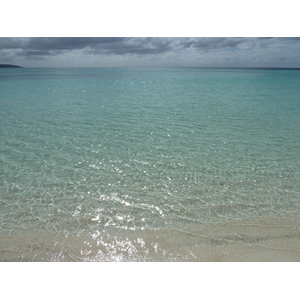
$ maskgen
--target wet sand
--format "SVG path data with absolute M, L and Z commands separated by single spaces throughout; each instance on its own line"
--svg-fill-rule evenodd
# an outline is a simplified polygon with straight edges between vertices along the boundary
M 91 236 L 75 236 L 60 234 L 45 235 L 47 234 L 1 235 L 0 256 L 0 261 L 107 261 L 111 262 L 118 261 L 172 261 L 213 262 L 300 262 L 300 218 L 293 216 L 267 218 L 222 224 L 206 225 L 190 225 L 180 229 L 176 228 L 157 231 L 130 231 L 125 233 L 120 231 L 99 232 Z

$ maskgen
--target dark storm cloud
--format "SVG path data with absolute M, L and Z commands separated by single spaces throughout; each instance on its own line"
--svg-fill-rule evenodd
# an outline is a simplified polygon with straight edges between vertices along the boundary
M 290 37 L 284 38 L 271 38 L 267 37 L 253 38 L 232 38 L 228 37 L 200 38 L 154 38 L 150 37 L 146 38 L 112 37 L 50 37 L 48 38 L 38 37 L 32 38 L 0 38 L 0 50 L 4 49 L 19 50 L 19 55 L 30 56 L 41 56 L 56 55 L 65 51 L 78 50 L 84 50 L 89 54 L 115 54 L 119 55 L 130 54 L 159 54 L 167 52 L 178 51 L 185 49 L 192 49 L 202 51 L 206 51 L 214 49 L 236 48 L 240 46 L 250 47 L 254 47 L 258 46 L 262 47 L 274 42 L 295 41 L 300 41 L 300 38 L 294 38 Z
M 1 38 L 0 39 L 0 51 L 6 49 L 15 49 L 22 48 L 22 39 L 15 38 L 11 38 L 3 37 Z
M 4 38 L 0 39 L 0 49 L 8 49 L 17 51 L 16 54 L 20 56 L 31 56 L 29 57 L 38 56 L 51 56 L 56 55 L 63 52 L 75 50 L 79 50 L 87 48 L 110 47 L 107 45 L 111 45 L 115 43 L 120 43 L 126 38 L 110 37 L 91 38 L 87 37 L 65 37 L 51 37 L 47 38 L 39 37 L 32 38 Z
M 112 37 L 58 37 L 34 37 L 32 38 L 0 38 L 0 49 L 16 49 L 21 48 L 24 50 L 63 50 L 82 49 L 88 46 L 113 43 L 120 42 L 126 38 Z
M 294 37 L 180 37 L 88 37 L 33 37 L 31 38 L 0 38 L 0 63 L 19 61 L 30 65 L 34 60 L 43 61 L 49 65 L 60 62 L 60 65 L 71 66 L 75 64 L 83 66 L 85 62 L 90 66 L 108 64 L 109 59 L 120 65 L 126 65 L 153 66 L 154 60 L 157 66 L 186 66 L 217 65 L 248 66 L 255 65 L 268 66 L 272 65 L 282 66 L 282 62 L 286 61 L 292 67 L 300 65 L 300 37 Z
M 108 54 L 155 54 L 162 53 L 171 50 L 170 46 L 171 42 L 161 38 L 136 38 L 114 37 L 60 37 L 41 38 L 38 37 L 34 38 L 19 38 L 21 39 L 6 38 L 0 39 L 0 49 L 6 49 L 17 50 L 19 51 L 18 55 L 31 56 L 35 55 L 40 56 L 56 55 L 63 51 L 80 50 L 86 49 L 86 52 L 90 54 L 97 54 L 101 53 Z
M 283 40 L 290 41 L 291 40 L 296 41 L 300 41 L 300 37 L 281 37 L 283 38 L 278 38 L 279 40 Z
M 89 46 L 94 47 L 99 45 L 112 44 L 121 42 L 125 38 L 111 37 L 102 37 L 98 38 L 96 37 L 92 38 L 88 37 L 66 37 L 68 38 L 61 37 L 56 38 L 33 38 L 29 39 L 27 44 L 25 45 L 25 49 L 36 50 L 66 50 L 83 49 Z

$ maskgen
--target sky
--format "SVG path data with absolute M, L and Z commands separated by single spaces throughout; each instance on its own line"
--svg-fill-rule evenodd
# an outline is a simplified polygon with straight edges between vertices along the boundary
M 0 37 L 0 64 L 14 64 L 26 67 L 273 67 L 300 68 L 300 37 L 294 37 L 166 37 L 73 37 L 7 37 Z

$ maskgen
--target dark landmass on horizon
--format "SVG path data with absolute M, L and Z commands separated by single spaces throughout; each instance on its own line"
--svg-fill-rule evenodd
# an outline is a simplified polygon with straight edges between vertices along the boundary
M 0 68 L 23 68 L 20 66 L 8 64 L 0 64 Z

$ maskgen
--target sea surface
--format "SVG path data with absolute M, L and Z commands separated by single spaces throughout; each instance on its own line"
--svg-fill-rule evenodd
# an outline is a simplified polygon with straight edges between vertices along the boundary
M 300 211 L 300 69 L 156 68 L 76 68 L 62 69 L 24 68 L 24 69 L 0 69 L 0 261 L 64 261 L 69 259 L 88 261 L 171 261 L 202 260 L 194 250 L 198 243 L 188 237 L 199 228 L 228 224 L 240 224 L 249 220 L 258 220 L 268 218 L 297 218 Z M 181 234 L 180 241 L 176 239 L 176 232 Z

